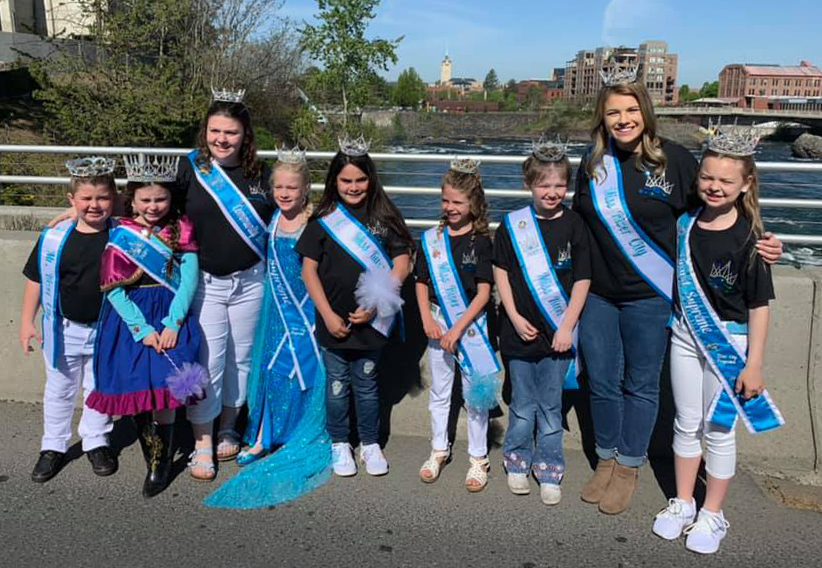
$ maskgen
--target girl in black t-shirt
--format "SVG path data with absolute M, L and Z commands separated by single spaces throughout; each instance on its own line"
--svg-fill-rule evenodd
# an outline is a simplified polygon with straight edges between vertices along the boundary
M 676 410 L 673 444 L 678 495 L 655 518 L 653 532 L 665 539 L 677 539 L 688 524 L 686 547 L 693 551 L 707 554 L 716 552 L 729 527 L 722 514 L 722 505 L 735 470 L 736 454 L 734 428 L 718 425 L 711 421 L 715 400 L 722 395 L 726 379 L 732 386 L 734 377 L 723 377 L 715 363 L 706 359 L 710 351 L 719 349 L 705 334 L 705 318 L 695 327 L 686 315 L 697 316 L 700 296 L 709 303 L 736 345 L 739 353 L 747 353 L 743 369 L 735 379 L 735 390 L 746 399 L 762 395 L 764 387 L 762 365 L 769 314 L 768 301 L 774 298 L 770 269 L 756 252 L 755 242 L 764 232 L 759 210 L 757 172 L 753 157 L 755 138 L 721 134 L 712 140 L 701 164 L 697 180 L 698 194 L 704 206 L 699 212 L 683 216 L 679 222 L 679 252 L 677 279 L 677 318 L 673 325 L 670 359 L 672 388 Z M 707 477 L 705 502 L 697 517 L 693 492 L 702 456 L 704 439 Z
M 345 141 L 330 164 L 323 195 L 295 249 L 303 256 L 303 278 L 316 310 L 316 331 L 327 373 L 327 428 L 332 440 L 332 456 L 335 473 L 342 476 L 355 475 L 356 467 L 349 442 L 349 415 L 350 391 L 353 386 L 361 450 L 360 455 L 369 474 L 382 475 L 388 472 L 388 464 L 378 442 L 379 424 L 379 403 L 376 366 L 390 331 L 390 323 L 401 305 L 399 290 L 402 281 L 408 276 L 412 238 L 399 211 L 384 191 L 373 163 L 364 144 Z M 375 275 L 383 279 L 381 305 L 370 304 L 372 299 L 356 294 L 364 281 Z M 364 258 L 351 256 L 369 246 L 369 254 Z M 344 233 L 338 223 L 341 219 L 348 231 Z M 393 266 L 388 274 L 386 256 Z M 367 264 L 374 270 L 365 270 Z
M 452 387 L 456 369 L 458 344 L 466 331 L 473 336 L 479 330 L 487 336 L 488 328 L 483 316 L 490 297 L 493 277 L 492 266 L 492 245 L 488 230 L 487 208 L 477 161 L 454 159 L 442 182 L 441 215 L 439 226 L 428 230 L 422 239 L 447 239 L 443 247 L 432 252 L 435 264 L 443 259 L 444 246 L 448 247 L 452 260 L 449 264 L 456 272 L 454 282 L 462 287 L 465 309 L 449 329 L 435 289 L 425 249 L 418 251 L 415 269 L 416 282 L 415 291 L 424 331 L 429 340 L 428 355 L 432 378 L 429 408 L 431 413 L 432 451 L 418 473 L 424 483 L 433 483 L 438 477 L 441 469 L 450 456 L 448 429 Z M 486 485 L 489 463 L 487 452 L 488 409 L 468 404 L 466 406 L 468 418 L 469 459 L 470 464 L 465 483 L 469 492 L 481 491 Z M 462 372 L 463 392 L 469 400 L 470 378 L 468 373 Z M 484 354 L 491 357 L 496 366 L 496 356 L 488 343 Z

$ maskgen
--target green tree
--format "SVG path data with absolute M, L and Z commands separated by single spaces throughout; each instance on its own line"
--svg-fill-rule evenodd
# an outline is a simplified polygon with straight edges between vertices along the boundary
M 505 84 L 504 91 L 506 95 L 513 94 L 515 95 L 517 91 L 517 83 L 515 79 L 511 79 Z
M 693 92 L 687 84 L 683 84 L 680 88 L 679 93 L 679 99 L 680 103 L 686 103 L 698 99 L 700 96 L 698 92 Z
M 719 81 L 710 82 L 705 82 L 699 92 L 699 98 L 710 97 L 717 97 L 719 92 Z
M 343 106 L 343 124 L 347 124 L 349 103 L 361 104 L 365 96 L 364 86 L 376 68 L 387 71 L 389 63 L 397 63 L 396 49 L 402 39 L 390 40 L 365 38 L 365 32 L 369 23 L 375 16 L 374 10 L 380 0 L 317 0 L 319 12 L 315 17 L 320 23 L 315 26 L 304 22 L 300 30 L 302 46 L 310 57 L 322 64 L 323 68 L 318 77 L 326 86 L 335 85 L 340 92 Z
M 425 98 L 426 88 L 425 84 L 413 67 L 411 67 L 400 74 L 398 78 L 396 86 L 393 93 L 393 101 L 395 105 L 406 107 L 416 107 Z
M 486 91 L 492 91 L 497 90 L 500 86 L 499 80 L 496 71 L 492 68 L 487 74 L 483 83 L 483 86 Z

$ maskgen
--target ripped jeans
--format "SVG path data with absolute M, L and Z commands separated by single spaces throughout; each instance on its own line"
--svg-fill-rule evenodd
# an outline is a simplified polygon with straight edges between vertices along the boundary
M 381 350 L 340 350 L 323 348 L 322 353 L 327 375 L 326 390 L 327 430 L 333 443 L 349 442 L 349 416 L 350 394 L 353 389 L 359 437 L 362 445 L 378 443 L 379 435 L 379 400 L 377 366 Z

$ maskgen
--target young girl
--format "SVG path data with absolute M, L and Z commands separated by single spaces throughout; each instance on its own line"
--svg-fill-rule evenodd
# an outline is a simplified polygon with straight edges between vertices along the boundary
M 327 428 L 332 440 L 332 457 L 335 474 L 348 477 L 357 473 L 349 440 L 349 393 L 353 387 L 361 449 L 360 456 L 370 475 L 385 475 L 388 471 L 388 463 L 379 445 L 379 401 L 376 369 L 382 347 L 386 344 L 402 302 L 399 296 L 399 288 L 409 272 L 409 256 L 413 241 L 399 211 L 382 188 L 374 163 L 367 153 L 367 145 L 361 138 L 356 141 L 342 140 L 339 151 L 331 161 L 322 197 L 295 249 L 304 257 L 302 275 L 316 311 L 317 340 L 323 349 L 323 359 L 327 374 Z
M 655 517 L 653 532 L 665 539 L 677 539 L 688 524 L 686 547 L 695 552 L 709 554 L 717 551 L 729 525 L 722 514 L 722 505 L 735 469 L 736 456 L 734 424 L 738 415 L 752 432 L 758 432 L 780 426 L 784 421 L 764 389 L 762 365 L 769 314 L 768 302 L 775 297 L 769 268 L 756 252 L 756 241 L 764 234 L 758 201 L 758 178 L 753 156 L 758 139 L 748 134 L 720 134 L 712 139 L 701 163 L 697 180 L 698 194 L 703 203 L 703 209 L 682 215 L 678 222 L 677 278 L 676 283 L 677 317 L 673 325 L 671 355 L 671 378 L 676 411 L 674 426 L 674 443 L 677 496 Z M 701 458 L 703 437 L 706 448 L 707 489 L 704 504 L 697 518 L 693 493 Z
M 273 505 L 303 495 L 329 480 L 331 455 L 330 440 L 325 429 L 325 378 L 320 359 L 319 349 L 313 334 L 315 313 L 302 278 L 302 259 L 294 249 L 310 213 L 310 176 L 304 152 L 296 150 L 280 152 L 270 180 L 278 210 L 270 225 L 267 252 L 266 287 L 252 355 L 252 366 L 248 386 L 249 418 L 244 440 L 251 446 L 239 454 L 236 462 L 245 468 L 235 477 L 206 499 L 205 505 L 226 508 L 249 508 Z
M 503 307 L 500 324 L 500 349 L 507 366 L 512 388 L 512 399 L 509 408 L 509 423 L 504 442 L 503 455 L 510 490 L 516 494 L 528 494 L 530 490 L 528 475 L 532 472 L 539 483 L 541 499 L 547 505 L 556 505 L 561 499 L 560 485 L 565 467 L 562 446 L 562 385 L 576 388 L 576 325 L 590 285 L 591 270 L 587 230 L 581 218 L 562 204 L 572 175 L 563 144 L 539 142 L 523 165 L 524 185 L 533 195 L 533 205 L 508 214 L 495 235 L 494 274 Z
M 197 361 L 200 342 L 199 326 L 186 317 L 197 285 L 198 258 L 192 223 L 184 216 L 180 216 L 170 185 L 175 179 L 177 159 L 141 155 L 125 157 L 128 180 L 125 203 L 126 215 L 111 232 L 101 263 L 101 287 L 107 296 L 101 310 L 94 362 L 95 386 L 85 405 L 108 415 L 134 415 L 148 468 L 142 495 L 152 498 L 168 485 L 173 457 L 173 427 L 176 408 L 186 404 L 186 396 L 205 386 L 205 371 L 189 377 L 194 383 L 190 392 L 183 393 L 170 388 L 166 378 L 192 368 L 187 365 Z
M 426 231 L 422 237 L 422 250 L 418 255 L 415 269 L 417 301 L 426 335 L 429 339 L 428 353 L 432 377 L 429 407 L 431 414 L 432 452 L 420 469 L 419 476 L 424 483 L 433 483 L 439 476 L 440 470 L 450 458 L 450 446 L 447 432 L 457 352 L 462 373 L 463 393 L 467 393 L 471 377 L 498 373 L 501 369 L 489 340 L 485 312 L 490 296 L 493 278 L 492 245 L 489 235 L 486 204 L 477 161 L 454 159 L 442 183 L 442 214 L 439 226 Z M 469 468 L 465 483 L 468 491 L 479 492 L 486 486 L 489 463 L 487 452 L 488 409 L 468 405 Z

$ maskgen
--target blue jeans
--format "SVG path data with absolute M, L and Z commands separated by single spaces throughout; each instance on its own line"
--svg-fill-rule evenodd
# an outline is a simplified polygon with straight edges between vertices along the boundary
M 349 417 L 350 393 L 353 388 L 359 438 L 363 445 L 378 443 L 379 435 L 379 399 L 377 379 L 377 366 L 380 350 L 365 351 L 357 350 L 336 350 L 323 348 L 322 353 L 327 375 L 326 390 L 327 430 L 333 443 L 349 442 Z
M 591 409 L 597 455 L 602 460 L 616 459 L 619 464 L 628 467 L 639 467 L 644 463 L 658 408 L 660 374 L 669 338 L 669 332 L 666 328 L 671 314 L 671 305 L 661 297 L 615 303 L 594 294 L 589 294 L 580 320 L 579 337 L 581 354 L 589 377 Z
M 539 483 L 560 484 L 564 472 L 565 464 L 562 446 L 562 387 L 565 375 L 573 359 L 570 355 L 554 356 L 534 361 L 512 359 L 507 363 L 512 389 L 512 397 L 509 409 L 509 421 L 503 447 L 504 464 L 507 472 L 525 474 L 532 470 Z M 533 435 L 536 425 L 536 441 Z

